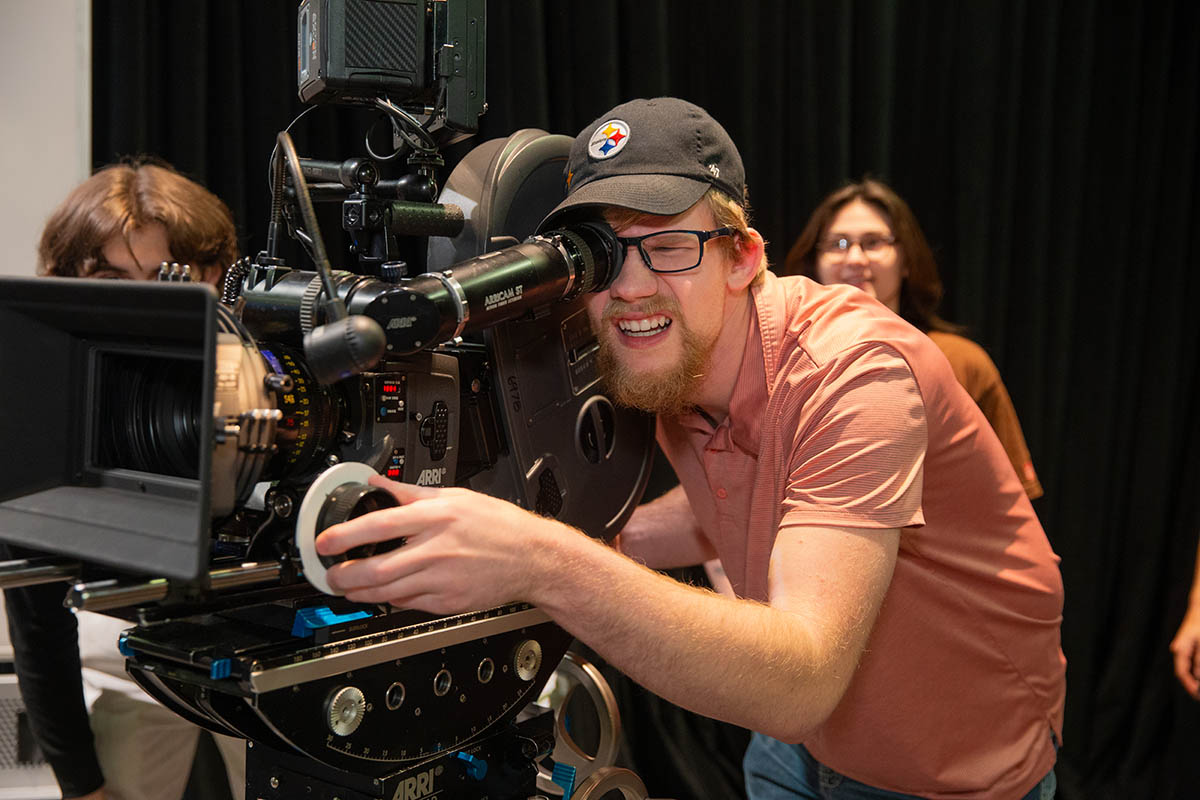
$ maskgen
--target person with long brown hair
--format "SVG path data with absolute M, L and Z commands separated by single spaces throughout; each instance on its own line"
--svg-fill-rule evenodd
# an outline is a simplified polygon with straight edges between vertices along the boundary
M 863 290 L 929 336 L 945 354 L 957 378 L 979 406 L 1001 442 L 1030 499 L 1043 495 L 1013 403 L 994 363 L 983 348 L 962 334 L 965 328 L 948 322 L 937 313 L 944 290 L 934 255 L 910 206 L 892 189 L 882 181 L 866 178 L 846 185 L 829 195 L 818 205 L 786 257 L 784 275 L 803 275 L 825 284 L 850 284 Z
M 87 612 L 74 615 L 62 605 L 62 586 L 46 585 L 4 590 L 19 685 L 33 733 L 55 774 L 63 797 L 90 800 L 177 800 L 184 794 L 201 729 L 157 704 L 125 676 L 124 658 L 117 649 L 118 635 L 129 623 Z M 38 249 L 38 274 L 48 277 L 156 280 L 163 261 L 188 265 L 190 279 L 215 284 L 238 255 L 236 229 L 229 208 L 210 191 L 161 162 L 139 159 L 102 168 L 71 191 L 47 220 Z M 244 794 L 244 741 L 215 734 L 234 798 Z M 0 544 L 0 559 L 32 555 Z
M 103 167 L 73 190 L 47 220 L 38 249 L 38 274 L 48 276 L 108 278 L 156 279 L 160 264 L 164 261 L 190 265 L 193 279 L 215 283 L 238 255 L 236 229 L 229 208 L 210 191 L 161 162 L 138 160 Z

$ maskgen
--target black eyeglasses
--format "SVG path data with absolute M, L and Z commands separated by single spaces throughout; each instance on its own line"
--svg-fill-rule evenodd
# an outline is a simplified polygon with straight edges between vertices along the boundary
M 859 245 L 865 256 L 872 261 L 882 258 L 888 248 L 896 241 L 892 235 L 870 234 L 865 234 L 856 238 L 844 236 L 829 238 L 818 243 L 817 248 L 818 252 L 831 256 L 838 260 L 844 260 L 855 244 Z
M 709 231 L 681 230 L 661 231 L 638 237 L 617 237 L 618 242 L 624 247 L 636 246 L 646 267 L 655 273 L 674 273 L 687 271 L 699 266 L 703 256 L 704 244 L 710 239 L 732 235 L 737 231 L 731 227 L 723 227 Z

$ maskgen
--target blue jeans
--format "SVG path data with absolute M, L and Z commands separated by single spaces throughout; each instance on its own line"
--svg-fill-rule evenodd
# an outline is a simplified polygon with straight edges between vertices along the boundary
M 754 733 L 744 759 L 744 770 L 748 800 L 920 800 L 917 796 L 882 790 L 850 779 L 817 762 L 802 745 L 790 745 L 758 733 Z M 1056 776 L 1053 769 L 1022 800 L 1053 800 L 1056 789 Z

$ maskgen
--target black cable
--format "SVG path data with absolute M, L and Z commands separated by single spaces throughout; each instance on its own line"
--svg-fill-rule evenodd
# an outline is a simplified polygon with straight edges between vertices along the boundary
M 371 144 L 370 139 L 373 132 L 378 124 L 383 121 L 387 122 L 389 126 L 389 130 L 394 130 L 396 126 L 393 120 L 385 115 L 378 118 L 373 122 L 364 135 L 364 146 L 366 151 L 371 158 L 377 161 L 386 163 L 395 159 L 406 151 L 406 147 L 402 144 L 387 155 L 381 155 L 375 152 Z
M 274 213 L 275 206 L 274 205 L 276 196 L 275 187 L 276 169 L 277 171 L 278 141 L 274 145 L 269 159 L 268 182 L 268 187 L 272 194 L 272 213 Z M 298 121 L 317 108 L 317 106 L 309 106 L 302 111 L 285 127 L 284 131 L 289 133 L 293 127 Z M 282 207 L 282 198 L 278 202 Z
M 268 516 L 249 538 L 246 548 L 246 557 L 249 558 L 260 536 L 270 525 L 276 519 L 276 513 L 273 507 L 268 509 Z
M 437 145 L 429 131 L 414 117 L 395 104 L 385 98 L 375 98 L 374 106 L 389 115 L 397 125 L 397 132 L 404 141 L 412 148 L 425 154 L 436 153 Z
M 278 256 L 279 229 L 282 218 L 282 212 L 284 200 L 284 175 L 281 162 L 279 158 L 279 146 L 277 141 L 272 150 L 269 162 L 269 169 L 268 180 L 271 199 L 271 214 L 269 222 L 266 251 L 268 256 L 273 258 Z M 317 107 L 310 106 L 298 114 L 284 129 L 284 133 L 288 133 L 297 122 Z
M 332 280 L 332 269 L 326 252 L 306 180 L 301 169 L 300 161 L 289 133 L 285 130 L 280 132 L 277 137 L 277 142 L 284 156 L 283 161 L 291 176 L 297 203 L 307 231 L 311 231 L 315 266 L 321 278 L 326 296 L 324 307 L 328 321 L 336 321 L 346 318 L 347 312 L 344 304 L 337 297 Z
M 428 120 L 423 127 L 427 130 L 437 118 L 444 115 L 446 98 L 448 91 L 448 83 L 443 79 L 440 83 L 440 88 L 437 100 L 434 107 L 434 113 L 430 115 Z
M 299 242 L 311 260 L 315 262 L 316 258 L 313 248 L 313 240 L 303 228 L 295 228 L 290 232 L 294 239 Z
M 231 307 L 241 295 L 242 283 L 251 270 L 249 257 L 243 257 L 234 262 L 227 271 L 222 282 L 221 293 L 221 303 Z

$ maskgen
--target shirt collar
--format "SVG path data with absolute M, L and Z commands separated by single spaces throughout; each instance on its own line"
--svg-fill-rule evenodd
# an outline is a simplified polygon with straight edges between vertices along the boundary
M 760 285 L 752 288 L 751 299 L 756 312 L 752 317 L 747 333 L 747 339 L 739 372 L 730 401 L 730 412 L 725 422 L 730 426 L 730 435 L 733 445 L 756 458 L 759 451 L 763 418 L 766 411 L 770 393 L 766 375 L 764 352 L 768 345 L 764 340 L 764 332 L 772 328 L 763 326 L 764 305 L 759 291 Z
M 763 415 L 770 395 L 766 374 L 765 351 L 775 352 L 778 342 L 765 341 L 763 333 L 778 330 L 774 322 L 777 316 L 773 305 L 775 288 L 770 280 L 774 275 L 768 275 L 767 280 L 751 288 L 751 302 L 755 310 L 748 327 L 746 344 L 731 398 L 729 413 L 722 422 L 714 427 L 712 417 L 706 413 L 694 410 L 678 418 L 677 423 L 694 435 L 709 436 L 706 449 L 730 452 L 735 448 L 756 457 L 759 450 Z

